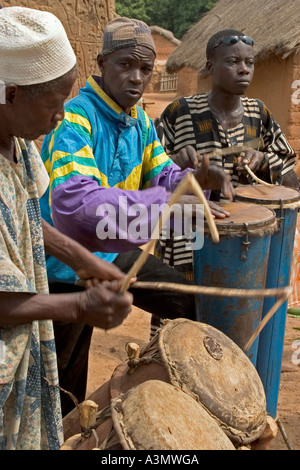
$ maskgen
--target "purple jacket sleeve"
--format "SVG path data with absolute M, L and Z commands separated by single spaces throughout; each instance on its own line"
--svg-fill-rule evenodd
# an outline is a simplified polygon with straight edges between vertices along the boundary
M 108 252 L 123 252 L 145 243 L 151 238 L 151 234 L 157 222 L 159 213 L 163 208 L 169 197 L 168 191 L 163 186 L 158 186 L 148 189 L 135 191 L 123 190 L 115 187 L 111 188 L 100 187 L 98 183 L 89 177 L 77 175 L 53 189 L 51 209 L 54 226 L 62 232 L 76 240 L 93 252 L 97 251 Z

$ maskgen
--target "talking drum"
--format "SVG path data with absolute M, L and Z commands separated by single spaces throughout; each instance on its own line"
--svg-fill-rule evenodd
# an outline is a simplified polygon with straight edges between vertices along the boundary
M 298 191 L 282 186 L 267 187 L 263 185 L 256 185 L 252 186 L 243 186 L 236 188 L 236 199 L 255 203 L 274 210 L 278 219 L 278 231 L 272 235 L 271 239 L 266 284 L 266 288 L 284 287 L 289 285 L 290 281 L 292 259 L 298 209 L 300 205 L 300 195 Z M 276 419 L 284 340 L 284 334 L 288 302 L 286 300 L 260 333 L 256 366 L 265 388 L 268 414 Z M 263 306 L 262 319 L 276 302 L 277 298 L 265 298 Z
M 271 235 L 277 228 L 275 212 L 262 206 L 240 202 L 232 202 L 219 205 L 231 213 L 226 219 L 219 219 L 215 221 L 220 237 L 220 242 L 216 245 L 212 240 L 206 224 L 205 229 L 204 244 L 202 249 L 194 251 L 194 269 L 195 283 L 201 286 L 242 289 L 261 289 L 265 288 L 268 258 Z M 264 298 L 250 297 L 246 298 L 202 295 L 196 295 L 197 317 L 199 321 L 212 325 L 227 335 L 243 349 L 248 340 L 260 323 Z M 256 366 L 258 340 L 256 339 L 248 351 L 244 351 Z
M 180 390 L 167 383 L 156 380 L 149 380 L 112 400 L 110 406 L 98 413 L 94 430 L 86 430 L 84 434 L 71 437 L 62 446 L 61 450 L 89 450 L 93 449 L 112 450 L 236 450 L 232 443 L 215 421 L 203 407 L 192 398 Z
M 237 345 L 229 338 L 214 327 L 186 319 L 165 320 L 163 326 L 140 354 L 117 366 L 110 380 L 90 396 L 91 400 L 98 404 L 101 409 L 107 406 L 114 399 L 133 388 L 149 380 L 158 380 L 169 383 L 180 389 L 202 405 L 215 420 L 232 442 L 238 445 L 252 442 L 260 436 L 266 426 L 266 406 L 264 389 L 256 370 L 252 363 Z M 65 439 L 76 433 L 80 432 L 77 409 L 72 411 L 63 419 Z

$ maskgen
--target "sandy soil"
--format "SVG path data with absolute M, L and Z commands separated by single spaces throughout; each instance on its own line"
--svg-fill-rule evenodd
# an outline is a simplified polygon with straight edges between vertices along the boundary
M 133 341 L 143 346 L 148 342 L 150 327 L 150 314 L 134 307 L 132 311 L 122 326 L 106 332 L 98 329 L 94 330 L 90 355 L 88 383 L 88 396 L 110 378 L 115 367 L 126 358 L 125 346 L 127 342 Z M 286 433 L 289 442 L 294 450 L 300 450 L 300 366 L 292 363 L 292 355 L 296 353 L 294 341 L 300 337 L 300 332 L 293 328 L 300 327 L 298 319 L 288 317 L 287 320 L 280 390 L 278 408 L 278 415 Z M 160 115 L 165 106 L 176 97 L 171 94 L 164 95 L 148 95 L 144 96 L 146 103 L 146 110 L 153 119 Z M 289 450 L 281 432 L 279 430 L 277 436 L 272 440 L 271 450 Z M 300 359 L 300 351 L 297 357 Z

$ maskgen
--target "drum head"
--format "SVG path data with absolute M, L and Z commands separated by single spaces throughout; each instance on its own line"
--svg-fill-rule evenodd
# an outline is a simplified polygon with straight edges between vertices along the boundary
M 272 207 L 276 206 L 280 208 L 281 200 L 284 207 L 287 205 L 294 205 L 299 206 L 300 202 L 300 196 L 299 192 L 291 188 L 283 186 L 274 185 L 273 187 L 269 187 L 262 185 L 252 185 L 238 186 L 235 190 L 236 194 L 235 199 L 240 201 L 256 203 L 257 204 L 262 204 L 266 206 L 270 205 Z
M 266 424 L 266 400 L 263 385 L 254 366 L 244 353 L 233 341 L 220 331 L 209 325 L 184 319 L 166 320 L 160 333 L 159 346 L 163 359 L 169 366 L 170 382 L 199 401 L 217 421 L 222 428 L 232 440 L 242 443 L 252 442 L 262 433 Z
M 216 219 L 215 222 L 219 233 L 224 235 L 239 236 L 245 235 L 246 231 L 247 230 L 249 234 L 262 236 L 264 233 L 268 233 L 275 230 L 277 225 L 275 213 L 272 210 L 262 206 L 251 203 L 239 202 L 226 202 L 217 204 L 230 213 L 230 216 L 223 219 Z M 247 224 L 247 228 L 246 228 L 245 224 Z
M 111 402 L 113 423 L 124 449 L 129 450 L 235 450 L 234 446 L 216 422 L 199 403 L 180 390 L 167 383 L 157 380 L 149 380 L 127 392 Z

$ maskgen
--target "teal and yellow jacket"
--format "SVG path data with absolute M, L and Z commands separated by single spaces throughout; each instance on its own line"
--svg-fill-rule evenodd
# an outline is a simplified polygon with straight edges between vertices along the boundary
M 58 124 L 55 130 L 44 139 L 41 155 L 50 178 L 49 188 L 41 200 L 42 217 L 61 231 L 70 236 L 107 261 L 112 262 L 118 254 L 143 244 L 151 238 L 151 232 L 158 218 L 157 206 L 162 207 L 167 201 L 171 193 L 185 174 L 166 154 L 157 136 L 153 122 L 141 107 L 134 105 L 129 116 L 101 89 L 99 77 L 91 76 L 80 93 L 66 104 L 64 120 Z M 73 270 L 49 256 L 47 262 L 49 281 L 75 282 L 75 275 Z

